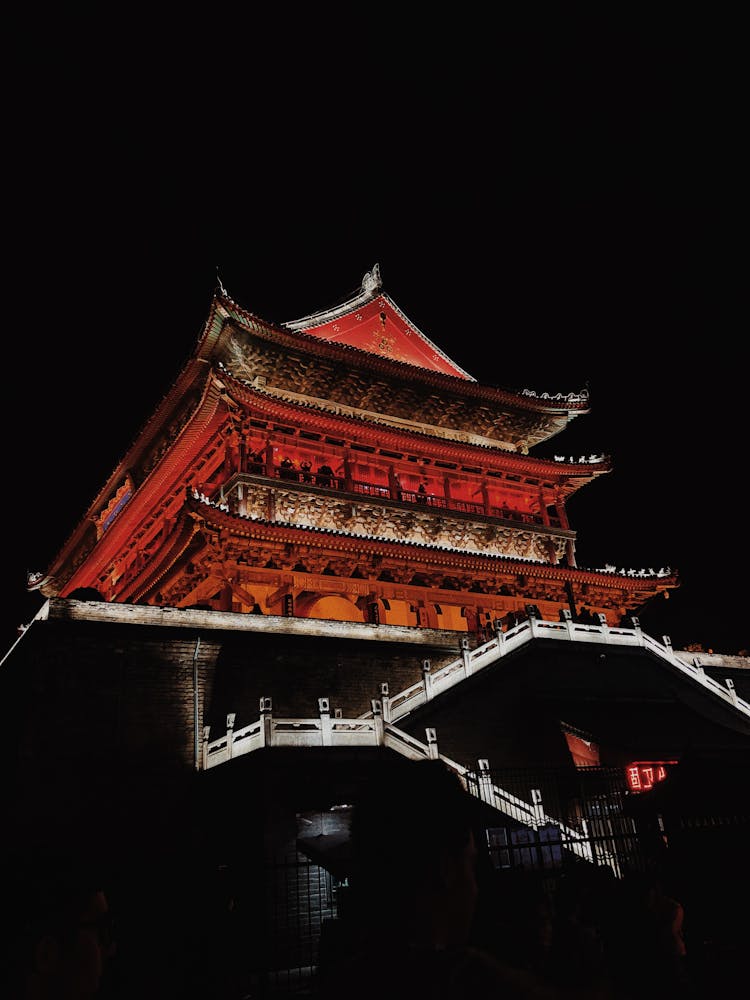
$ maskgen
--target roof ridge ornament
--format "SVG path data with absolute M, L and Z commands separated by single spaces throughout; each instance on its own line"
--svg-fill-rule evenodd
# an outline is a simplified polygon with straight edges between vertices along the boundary
M 365 273 L 360 289 L 355 292 L 352 297 L 330 308 L 324 309 L 293 321 L 288 321 L 282 324 L 293 331 L 305 331 L 310 328 L 323 325 L 366 305 L 375 298 L 378 293 L 382 288 L 382 281 L 379 264 L 375 263 L 371 271 Z
M 220 266 L 216 265 L 216 273 L 219 291 L 222 296 L 226 298 L 230 298 L 220 278 L 219 273 L 219 267 Z
M 382 280 L 380 272 L 380 267 L 377 262 L 371 271 L 365 273 L 362 283 L 362 292 L 369 296 L 373 294 L 378 289 L 382 287 Z

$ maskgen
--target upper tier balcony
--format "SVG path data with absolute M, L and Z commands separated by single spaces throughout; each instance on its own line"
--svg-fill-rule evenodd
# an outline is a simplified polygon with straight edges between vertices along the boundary
M 329 466 L 322 465 L 317 471 L 298 469 L 281 465 L 265 465 L 248 463 L 247 472 L 234 473 L 222 487 L 218 498 L 224 502 L 235 493 L 238 486 L 271 479 L 278 480 L 289 486 L 298 486 L 306 490 L 334 492 L 340 496 L 367 497 L 383 502 L 413 505 L 484 518 L 492 518 L 535 527 L 564 529 L 560 518 L 549 515 L 546 520 L 539 514 L 512 508 L 506 504 L 499 506 L 474 502 L 429 492 L 355 479 L 349 479 L 335 474 Z

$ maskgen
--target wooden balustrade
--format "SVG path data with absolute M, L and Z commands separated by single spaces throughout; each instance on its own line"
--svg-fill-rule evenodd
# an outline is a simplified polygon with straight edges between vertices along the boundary
M 484 516 L 538 526 L 545 524 L 541 515 L 510 508 L 473 502 L 429 493 L 422 494 L 414 490 L 401 488 L 395 489 L 385 484 L 353 479 L 348 484 L 344 477 L 318 471 L 303 471 L 294 467 L 288 468 L 278 465 L 267 466 L 260 463 L 248 461 L 245 470 L 248 474 L 259 475 L 305 485 L 309 485 L 383 499 L 387 499 L 439 509 Z M 560 518 L 549 518 L 548 527 L 562 527 Z

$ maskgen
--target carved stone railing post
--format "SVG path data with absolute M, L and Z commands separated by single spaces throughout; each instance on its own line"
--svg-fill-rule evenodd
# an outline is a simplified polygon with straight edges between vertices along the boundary
M 391 722 L 391 706 L 389 694 L 389 686 L 387 682 L 383 682 L 380 686 L 380 691 L 382 706 L 382 718 L 384 722 Z
M 383 707 L 380 701 L 376 699 L 371 699 L 371 705 L 373 716 L 376 745 L 381 746 L 384 742 L 384 720 Z
M 469 640 L 468 637 L 462 637 L 460 641 L 462 659 L 463 661 L 463 666 L 464 676 L 467 677 L 471 676 L 472 666 L 470 656 Z
M 491 805 L 494 805 L 494 794 L 492 786 L 492 779 L 489 761 L 488 759 L 478 759 L 478 797 L 483 801 Z
M 498 642 L 499 646 L 503 647 L 502 646 L 504 642 L 504 636 L 502 618 L 494 618 L 494 626 L 495 636 Z
M 319 710 L 321 726 L 321 738 L 323 746 L 332 746 L 332 726 L 330 712 L 330 705 L 328 697 L 323 697 L 318 699 Z
M 434 760 L 438 759 L 439 755 L 436 733 L 435 728 L 426 728 L 425 730 L 427 742 L 428 756 L 429 759 Z
M 565 623 L 568 635 L 571 639 L 574 637 L 573 632 L 573 619 L 572 612 L 567 608 L 560 609 L 560 620 Z
M 543 812 L 542 795 L 540 789 L 531 789 L 531 796 L 533 811 L 534 821 L 534 828 L 537 829 L 543 825 Z
M 260 714 L 261 718 L 260 735 L 260 740 L 261 746 L 271 746 L 273 741 L 272 728 L 272 698 L 260 696 Z
M 428 702 L 432 697 L 432 687 L 431 664 L 430 660 L 425 659 L 422 664 L 423 679 L 426 699 Z
M 227 735 L 227 753 L 229 758 L 231 759 L 233 755 L 233 745 L 234 725 L 236 714 L 234 713 L 230 713 L 226 715 Z
M 527 618 L 527 622 L 529 626 L 532 637 L 536 637 L 538 633 L 537 627 L 540 619 L 538 606 L 534 604 L 526 604 L 525 607 Z
M 730 695 L 732 701 L 734 705 L 738 706 L 738 696 L 736 691 L 734 682 L 732 679 L 727 677 L 724 680 Z
M 208 745 L 210 734 L 210 726 L 203 726 L 202 733 L 202 769 L 205 770 L 207 766 L 208 750 Z

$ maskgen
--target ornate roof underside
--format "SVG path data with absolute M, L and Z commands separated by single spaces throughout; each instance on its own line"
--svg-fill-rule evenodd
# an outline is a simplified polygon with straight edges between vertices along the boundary
M 373 421 L 524 453 L 564 430 L 573 418 L 590 411 L 587 392 L 548 399 L 480 384 L 468 376 L 404 320 L 396 306 L 385 302 L 384 310 L 374 310 L 369 320 L 383 312 L 398 317 L 403 353 L 411 352 L 408 363 L 390 352 L 336 342 L 315 333 L 345 325 L 343 318 L 306 330 L 274 327 L 257 319 L 229 299 L 216 298 L 199 351 L 205 360 L 220 364 L 236 378 L 283 398 L 313 402 L 322 409 L 361 415 Z M 359 311 L 346 313 L 346 323 L 355 322 Z M 423 366 L 416 363 L 417 357 L 425 359 Z
M 632 608 L 678 584 L 674 573 L 637 581 L 604 571 L 582 571 L 565 564 L 574 533 L 564 520 L 544 523 L 540 515 L 523 529 L 504 521 L 496 494 L 535 500 L 537 511 L 561 504 L 581 486 L 611 469 L 605 455 L 569 462 L 533 457 L 528 449 L 564 429 L 573 417 L 588 412 L 588 396 L 543 398 L 477 383 L 430 342 L 383 293 L 377 269 L 365 277 L 361 293 L 337 307 L 279 327 L 262 321 L 224 296 L 215 296 L 194 352 L 47 571 L 32 582 L 47 596 L 84 587 L 100 588 L 114 600 L 150 600 L 169 578 L 175 596 L 188 579 L 194 557 L 230 567 L 235 555 L 269 586 L 282 587 L 282 580 L 260 571 L 284 549 L 284 586 L 290 586 L 291 555 L 302 552 L 317 565 L 315 587 L 326 590 L 325 565 L 332 559 L 344 593 L 359 592 L 363 558 L 386 557 L 395 584 L 406 588 L 417 567 L 431 578 L 426 586 L 439 591 L 445 571 L 462 574 L 456 589 L 467 592 L 475 584 L 491 586 L 526 564 L 527 586 L 555 590 L 554 602 L 565 603 L 567 583 L 596 585 L 602 608 Z M 310 450 L 341 462 L 350 453 L 370 457 L 381 472 L 399 463 L 402 473 L 430 469 L 447 507 L 430 513 L 393 495 L 368 501 L 341 478 L 336 493 L 287 487 L 270 464 L 257 479 L 235 464 L 227 444 L 239 436 L 253 448 Z M 214 500 L 226 490 L 241 501 L 240 512 L 195 506 L 185 488 L 211 482 Z M 206 569 L 207 591 L 222 576 Z M 230 573 L 237 586 L 249 569 Z M 223 537 L 234 539 L 231 552 L 224 551 Z M 486 516 L 476 517 L 477 496 Z
M 156 414 L 146 427 L 154 436 L 143 434 L 120 464 L 50 568 L 60 584 L 82 585 L 77 567 L 85 563 L 88 580 L 95 579 L 124 546 L 143 545 L 152 537 L 159 519 L 167 512 L 174 517 L 183 503 L 186 477 L 192 470 L 214 468 L 223 460 L 224 446 L 220 428 L 238 408 L 251 412 L 259 428 L 292 427 L 309 436 L 345 438 L 369 447 L 373 453 L 398 449 L 418 457 L 426 455 L 457 467 L 471 463 L 478 473 L 502 469 L 515 483 L 546 483 L 565 498 L 595 477 L 610 472 L 610 462 L 570 465 L 470 444 L 379 425 L 371 420 L 322 411 L 316 402 L 291 402 L 201 365 L 195 369 L 181 400 L 188 406 L 182 411 L 172 409 L 173 393 L 164 398 L 164 415 Z M 94 537 L 93 525 L 104 527 L 113 508 L 118 512 L 100 539 Z M 124 506 L 115 507 L 127 481 L 129 485 Z
M 429 424 L 418 425 L 405 419 L 374 417 L 361 409 L 327 405 L 327 401 L 316 398 L 306 398 L 301 394 L 273 392 L 266 387 L 249 386 L 242 380 L 222 376 L 228 393 L 235 402 L 251 408 L 254 414 L 278 423 L 293 422 L 294 426 L 308 431 L 317 430 L 320 435 L 345 436 L 348 440 L 387 450 L 428 454 L 431 458 L 459 464 L 469 464 L 483 471 L 503 469 L 516 476 L 536 479 L 554 484 L 562 499 L 567 499 L 585 485 L 612 470 L 609 456 L 582 457 L 579 461 L 556 461 L 510 450 L 498 453 L 499 444 L 482 435 Z
M 282 521 L 272 522 L 256 516 L 241 516 L 190 496 L 168 542 L 150 564 L 135 569 L 123 583 L 125 600 L 137 601 L 163 587 L 180 556 L 188 555 L 194 565 L 192 587 L 200 587 L 206 579 L 208 591 L 217 590 L 217 581 L 237 585 L 241 579 L 248 588 L 271 580 L 277 588 L 293 581 L 298 588 L 338 592 L 361 586 L 363 593 L 381 592 L 413 599 L 422 588 L 407 587 L 415 573 L 425 575 L 424 585 L 438 590 L 447 575 L 455 581 L 454 591 L 468 590 L 474 580 L 496 588 L 501 582 L 524 577 L 524 592 L 537 598 L 547 591 L 553 600 L 565 602 L 565 586 L 585 587 L 586 599 L 602 606 L 636 608 L 655 595 L 676 587 L 676 575 L 670 572 L 642 577 L 550 564 L 536 560 L 532 534 L 504 530 L 490 542 L 488 535 L 466 521 L 463 547 L 431 543 L 426 536 L 422 543 L 400 538 L 398 529 L 388 538 L 359 523 L 355 515 L 347 514 L 344 522 L 336 518 L 336 509 L 319 524 Z M 287 568 L 263 569 L 264 559 L 284 551 Z M 369 579 L 353 580 L 353 570 L 363 566 L 376 567 Z M 386 567 L 395 574 L 390 584 L 378 583 L 376 573 Z M 471 595 L 474 600 L 491 606 L 493 590 Z M 300 556 L 304 552 L 305 571 L 292 573 L 291 566 Z M 335 563 L 341 576 L 320 576 L 331 563 Z M 528 559 L 517 556 L 519 539 L 529 553 Z M 455 600 L 457 594 L 443 594 Z M 196 600 L 193 590 L 189 603 Z

